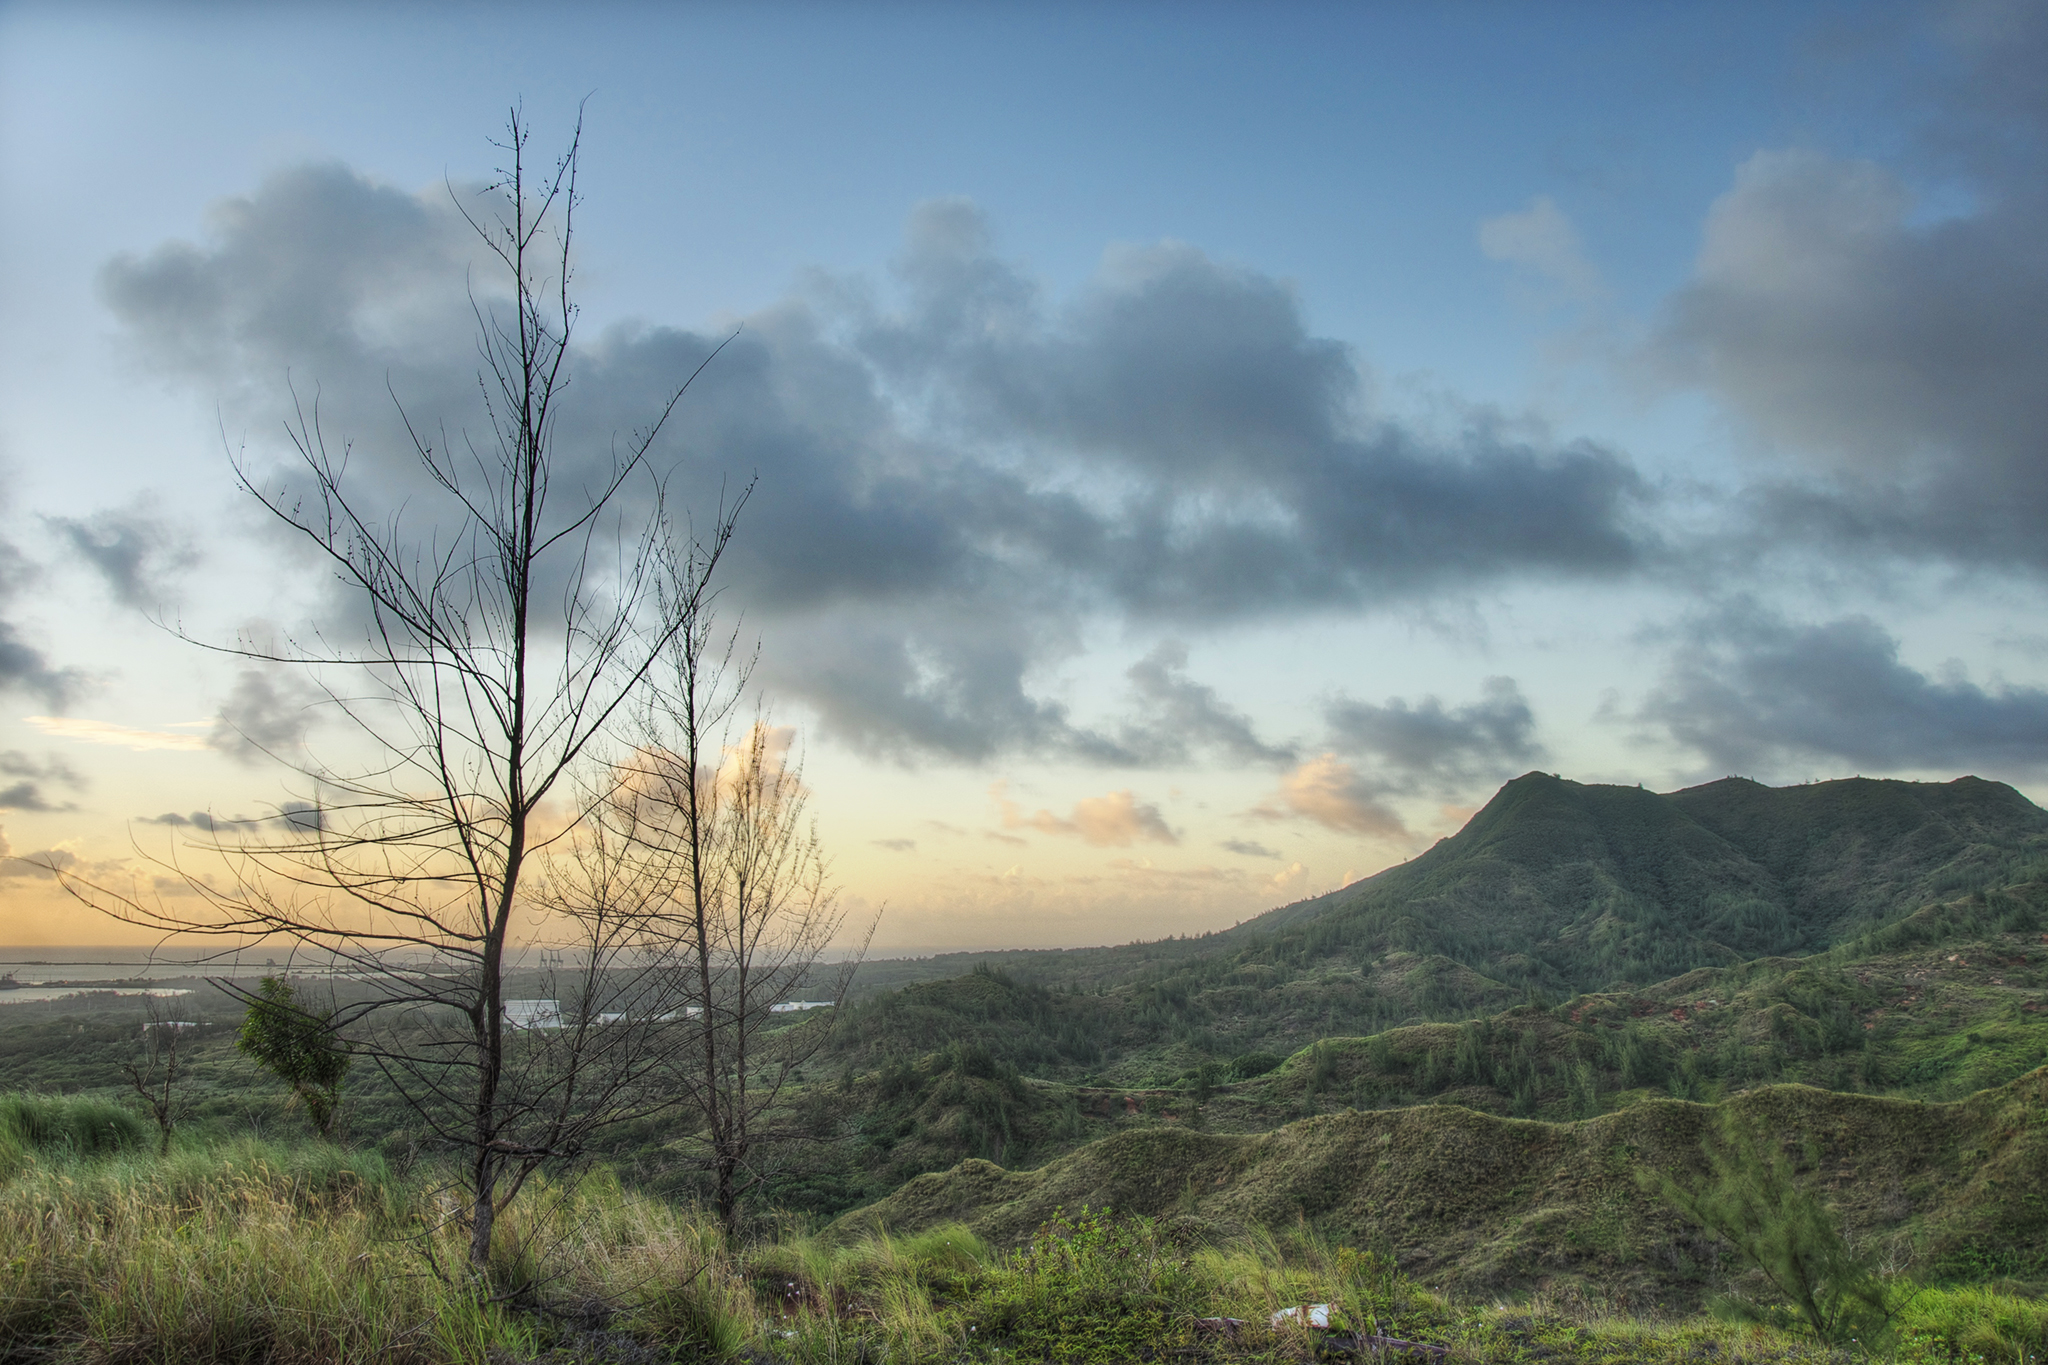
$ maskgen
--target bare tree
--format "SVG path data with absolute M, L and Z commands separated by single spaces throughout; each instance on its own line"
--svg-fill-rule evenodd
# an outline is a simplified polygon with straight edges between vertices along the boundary
M 868 935 L 836 966 L 827 967 L 824 956 L 843 927 L 844 913 L 816 832 L 805 815 L 806 797 L 799 768 L 787 754 L 788 736 L 758 718 L 733 744 L 725 745 L 717 765 L 696 764 L 696 781 L 687 792 L 670 782 L 663 794 L 686 801 L 674 828 L 687 875 L 679 907 L 692 980 L 688 984 L 696 1035 L 688 1053 L 678 1052 L 675 1081 L 701 1125 L 701 1144 L 714 1210 L 729 1233 L 739 1230 L 744 1199 L 774 1172 L 763 1156 L 811 1133 L 791 1126 L 781 1108 L 788 1083 L 825 1042 L 824 1029 L 802 1027 L 794 1012 L 814 1003 L 840 1005 Z
M 683 1005 L 674 953 L 652 938 L 645 905 L 623 881 L 556 876 L 553 884 L 605 893 L 594 901 L 542 896 L 549 859 L 598 869 L 621 770 L 677 638 L 699 615 L 745 494 L 720 507 L 705 534 L 676 549 L 649 451 L 695 374 L 682 381 L 643 429 L 614 442 L 600 477 L 570 500 L 558 496 L 558 418 L 577 313 L 569 287 L 580 131 L 546 175 L 529 165 L 529 130 L 515 109 L 502 148 L 509 162 L 476 210 L 455 200 L 502 273 L 506 302 L 473 295 L 486 426 L 482 439 L 423 430 L 401 406 L 416 463 L 437 503 L 423 532 L 403 512 L 375 513 L 376 487 L 350 475 L 347 446 L 331 447 L 315 406 L 289 425 L 298 484 L 267 485 L 238 459 L 241 485 L 331 568 L 367 621 L 359 642 L 339 647 L 324 634 L 273 649 L 245 642 L 231 653 L 309 668 L 358 747 L 351 761 L 292 760 L 306 788 L 288 819 L 230 828 L 204 847 L 227 862 L 227 878 L 186 877 L 187 897 L 168 901 L 71 881 L 73 892 L 122 918 L 175 931 L 290 943 L 346 987 L 330 1024 L 394 1084 L 433 1138 L 458 1152 L 471 1267 L 488 1267 L 496 1218 L 543 1162 L 576 1158 L 595 1129 L 668 1102 L 653 1084 Z M 563 965 L 542 988 L 558 1006 L 507 1018 L 508 975 L 517 970 L 526 914 L 552 908 L 539 937 Z M 646 481 L 655 511 L 622 530 L 627 487 Z
M 638 748 L 616 768 L 614 786 L 579 846 L 575 885 L 556 887 L 553 901 L 567 917 L 572 906 L 618 905 L 617 917 L 641 942 L 640 956 L 674 974 L 669 995 L 683 1006 L 663 1077 L 693 1118 L 712 1205 L 729 1233 L 739 1229 L 744 1201 L 773 1171 L 763 1156 L 804 1133 L 781 1108 L 789 1082 L 825 1041 L 823 1029 L 798 1027 L 806 992 L 838 1006 L 867 939 L 834 967 L 824 961 L 846 918 L 814 827 L 806 816 L 807 793 L 789 750 L 791 735 L 758 714 L 743 728 L 734 724 L 753 664 L 736 653 L 737 635 L 719 632 L 698 551 L 670 558 L 664 595 L 681 627 L 669 639 L 662 684 L 643 694 Z
M 122 1064 L 123 1073 L 146 1107 L 160 1132 L 160 1155 L 168 1155 L 175 1129 L 189 1111 L 189 1101 L 179 1086 L 181 1075 L 180 1049 L 186 1030 L 197 1027 L 192 1022 L 168 1018 L 154 995 L 146 997 L 139 1058 Z

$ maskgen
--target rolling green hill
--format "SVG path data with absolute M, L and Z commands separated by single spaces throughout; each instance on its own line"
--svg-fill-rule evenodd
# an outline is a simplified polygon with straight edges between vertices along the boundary
M 1715 1107 L 1662 1099 L 1567 1125 L 1506 1119 L 1450 1105 L 1330 1114 L 1257 1135 L 1202 1134 L 1179 1124 L 1112 1136 L 1032 1171 L 1010 1171 L 979 1159 L 919 1178 L 834 1225 L 843 1235 L 878 1226 L 905 1232 L 958 1220 L 997 1242 L 1016 1242 L 1058 1209 L 1102 1208 L 1173 1219 L 1212 1233 L 1306 1222 L 1333 1241 L 1388 1252 L 1421 1281 L 1470 1296 L 1589 1284 L 1642 1308 L 1690 1306 L 1728 1271 L 1718 1250 L 1637 1181 L 1639 1172 L 1701 1175 Z M 1891 1244 L 1897 1260 L 1933 1277 L 2048 1274 L 2048 1068 L 1959 1102 L 1941 1105 L 1780 1085 L 1730 1100 L 1729 1107 L 1783 1141 L 1856 1240 Z
M 1448 1102 L 1499 1116 L 1568 1122 L 1663 1097 L 1705 1101 L 1788 1081 L 1848 1092 L 1948 1101 L 2048 1061 L 2047 814 L 2008 787 L 1971 778 L 1936 785 L 1857 779 L 1777 789 L 1734 778 L 1667 795 L 1531 774 L 1508 784 L 1461 832 L 1410 862 L 1338 892 L 1269 913 L 1223 934 L 1078 952 L 991 955 L 963 974 L 869 995 L 836 1018 L 825 1061 L 839 1083 L 809 1094 L 813 1126 L 840 1135 L 831 1159 L 791 1201 L 827 1213 L 969 1156 L 1031 1166 L 1104 1136 L 1180 1122 L 1218 1133 L 1258 1133 L 1316 1113 Z
M 782 1202 L 829 1214 L 972 1156 L 1029 1168 L 1105 1136 L 1177 1126 L 1224 1134 L 1262 1133 L 1305 1116 L 1445 1103 L 1500 1116 L 1570 1122 L 1665 1098 L 1712 1101 L 1766 1085 L 1796 1083 L 1845 1092 L 1949 1102 L 2048 1064 L 2048 947 L 2037 930 L 1984 933 L 1985 924 L 2035 918 L 2048 887 L 2029 886 L 1936 905 L 1829 954 L 1702 969 L 1644 989 L 1578 995 L 1553 1005 L 1518 1004 L 1457 1022 L 1409 1022 L 1361 1036 L 1320 1035 L 1294 1049 L 1277 1042 L 1295 1024 L 1288 1014 L 1261 1015 L 1277 1050 L 1208 1056 L 1181 1042 L 1152 1043 L 1136 993 L 1079 994 L 1020 982 L 995 967 L 905 990 L 846 1017 L 836 1080 L 806 1090 L 806 1129 L 837 1139 L 809 1149 L 802 1178 L 779 1189 Z M 1209 1010 L 1236 988 L 1229 985 L 1189 998 L 1188 1010 Z M 1282 989 L 1248 993 L 1251 1005 L 1293 993 Z M 1389 959 L 1387 973 L 1427 968 Z

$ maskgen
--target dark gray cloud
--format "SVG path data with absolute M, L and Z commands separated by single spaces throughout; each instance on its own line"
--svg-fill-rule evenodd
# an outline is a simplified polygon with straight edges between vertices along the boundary
M 1249 717 L 1223 703 L 1214 689 L 1186 677 L 1187 649 L 1181 642 L 1163 642 L 1126 672 L 1142 707 L 1142 719 L 1124 728 L 1119 742 L 1137 761 L 1182 762 L 1204 749 L 1236 762 L 1279 765 L 1295 762 L 1299 755 L 1295 746 L 1269 744 L 1259 738 Z
M 86 786 L 86 779 L 61 758 L 52 755 L 39 760 L 21 750 L 0 751 L 0 778 L 16 779 L 0 789 L 0 809 L 47 812 L 75 809 L 75 803 L 47 795 L 48 788 L 53 785 L 78 790 Z
M 1933 678 L 1900 661 L 1898 641 L 1874 621 L 1860 615 L 1817 624 L 1797 624 L 1753 605 L 1740 604 L 1694 624 L 1639 716 L 1666 729 L 1672 737 L 1701 753 L 1717 771 L 1755 775 L 1816 760 L 1847 764 L 1861 771 L 1976 770 L 2019 775 L 2048 769 L 2048 690 L 2029 687 L 1984 687 L 1959 676 Z
M 316 804 L 300 801 L 293 801 L 282 804 L 273 823 L 297 833 L 317 832 L 326 829 L 324 811 Z
M 86 687 L 87 679 L 81 671 L 56 665 L 42 648 L 30 641 L 14 622 L 0 615 L 0 690 L 38 697 L 52 710 L 61 711 Z M 0 612 L 10 612 L 27 594 L 38 575 L 37 567 L 10 541 L 0 537 Z
M 1219 847 L 1238 855 L 1266 859 L 1281 859 L 1284 855 L 1256 841 L 1236 839 L 1231 839 L 1219 842 Z
M 40 784 L 30 781 L 17 781 L 0 789 L 0 809 L 22 811 L 38 811 L 43 812 L 73 809 L 70 803 L 54 803 L 44 796 Z
M 314 717 L 314 712 L 327 696 L 303 678 L 279 670 L 251 669 L 242 671 L 207 736 L 208 745 L 244 762 L 267 761 L 298 746 Z
M 1018 748 L 1126 761 L 1132 748 L 1033 692 L 1033 672 L 1076 648 L 1078 620 L 1102 614 L 1141 628 L 1191 628 L 1326 608 L 1373 609 L 1512 576 L 1623 576 L 1657 551 L 1647 520 L 1655 495 L 1619 455 L 1584 443 L 1539 444 L 1478 413 L 1454 438 L 1431 439 L 1373 412 L 1358 357 L 1307 329 L 1300 302 L 1284 283 L 1176 244 L 1117 250 L 1075 300 L 1058 305 L 995 251 L 974 207 L 950 200 L 914 212 L 896 272 L 900 305 L 878 305 L 862 287 L 817 286 L 756 314 L 693 390 L 657 449 L 679 499 L 705 509 L 730 480 L 761 476 L 730 560 L 734 601 L 769 638 L 767 683 L 814 704 L 833 734 L 877 749 L 976 758 Z M 108 264 L 103 291 L 143 355 L 232 404 L 260 464 L 286 411 L 286 377 L 335 434 L 347 433 L 367 498 L 396 500 L 419 491 L 392 398 L 439 443 L 480 433 L 465 273 L 473 248 L 440 191 L 413 197 L 329 164 L 283 172 L 216 211 L 206 244 L 176 243 Z M 585 340 L 556 435 L 562 490 L 588 483 L 609 466 L 616 436 L 641 424 L 723 337 L 659 327 L 621 327 Z M 1280 753 L 1213 708 L 1203 742 L 1267 762 Z M 1199 705 L 1194 693 L 1159 676 L 1167 709 Z
M 207 834 L 227 835 L 236 831 L 251 832 L 267 828 L 280 828 L 296 832 L 317 831 L 324 827 L 324 813 L 312 803 L 294 801 L 284 803 L 275 815 L 264 817 L 219 817 L 203 810 L 186 813 L 168 812 L 153 817 L 139 817 L 138 823 L 181 829 L 192 829 Z
M 175 828 L 191 828 L 210 833 L 222 826 L 236 822 L 219 821 L 207 811 L 195 811 L 188 813 L 169 812 L 156 816 L 139 818 L 139 823 L 165 826 Z
M 139 506 L 116 510 L 104 510 L 83 518 L 48 516 L 43 520 L 58 537 L 104 579 L 117 601 L 145 611 L 171 601 L 178 595 L 174 576 L 198 562 L 197 551 L 185 534 Z
M 44 651 L 26 641 L 13 623 L 0 619 L 0 687 L 38 697 L 54 710 L 62 710 L 83 690 L 86 680 L 80 670 L 56 666 Z
M 291 167 L 269 174 L 255 194 L 218 201 L 210 210 L 206 245 L 169 241 L 142 255 L 124 254 L 107 263 L 101 289 L 117 314 L 145 333 L 147 356 L 167 370 L 270 399 L 291 366 L 316 387 L 325 373 L 354 381 L 367 357 L 407 363 L 406 370 L 443 365 L 442 346 L 474 346 L 469 327 L 460 320 L 473 244 L 446 193 L 413 195 L 374 183 L 330 161 Z M 340 400 L 381 410 L 382 386 L 373 395 L 340 394 Z
M 1788 463 L 1748 494 L 1751 507 L 1768 534 L 1970 563 L 2048 567 L 2048 371 L 2048 113 L 2039 73 L 2048 67 L 2048 8 L 2004 3 L 1951 6 L 1945 27 L 1961 65 L 1936 105 L 1929 138 L 1940 150 L 1909 164 L 1916 180 L 1880 164 L 1805 150 L 1760 152 L 1747 161 L 1710 213 L 1693 280 L 1674 297 L 1652 351 L 1667 371 L 1716 394 Z
M 1379 705 L 1340 698 L 1326 705 L 1325 716 L 1334 749 L 1345 755 L 1370 761 L 1373 771 L 1396 790 L 1446 790 L 1526 769 L 1545 755 L 1536 739 L 1534 714 L 1512 677 L 1486 678 L 1480 700 L 1451 708 L 1433 695 L 1413 704 L 1400 697 Z
M 767 621 L 763 674 L 778 693 L 799 695 L 815 707 L 824 726 L 835 737 L 877 753 L 908 757 L 907 748 L 978 761 L 1006 751 L 1029 751 L 1102 762 L 1124 762 L 1132 757 L 1118 742 L 1072 720 L 1066 704 L 1030 695 L 1025 677 L 1038 658 L 1064 646 L 1044 639 L 1042 619 L 1029 614 L 965 621 L 951 604 L 934 603 L 926 613 L 904 610 L 863 613 L 850 609 Z

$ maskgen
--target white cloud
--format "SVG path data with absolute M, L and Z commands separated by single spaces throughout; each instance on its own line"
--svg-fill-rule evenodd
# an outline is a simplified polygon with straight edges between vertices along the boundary
M 1131 790 L 1120 790 L 1078 801 L 1069 817 L 1059 817 L 1044 808 L 1027 815 L 1018 804 L 1007 797 L 1007 784 L 999 781 L 990 788 L 1006 829 L 1031 829 L 1047 834 L 1078 837 L 1092 846 L 1129 846 L 1140 841 L 1178 845 L 1181 836 L 1167 825 L 1157 805 L 1139 802 Z
M 89 743 L 126 748 L 139 752 L 160 750 L 183 751 L 206 751 L 214 747 L 206 738 L 196 735 L 143 729 L 83 718 L 36 716 L 26 716 L 23 721 L 48 735 Z
M 1482 221 L 1477 232 L 1481 251 L 1490 259 L 1523 267 L 1559 287 L 1571 302 L 1590 302 L 1604 295 L 1605 287 L 1596 268 L 1585 258 L 1577 231 L 1549 195 L 1539 195 L 1523 210 Z
M 1282 778 L 1279 790 L 1251 812 L 1257 818 L 1272 820 L 1304 819 L 1337 831 L 1376 837 L 1397 837 L 1407 833 L 1400 817 L 1385 804 L 1382 791 L 1332 752 L 1309 759 Z

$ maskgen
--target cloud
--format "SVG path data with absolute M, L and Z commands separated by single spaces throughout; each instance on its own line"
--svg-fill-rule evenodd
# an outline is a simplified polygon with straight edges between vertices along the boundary
M 100 574 L 119 602 L 145 611 L 176 596 L 167 579 L 197 563 L 199 555 L 189 539 L 140 506 L 120 510 L 104 510 L 84 519 L 48 515 L 43 520 L 69 548 Z
M 75 803 L 54 800 L 45 794 L 46 786 L 52 784 L 78 790 L 86 786 L 86 779 L 60 757 L 52 755 L 39 759 L 18 750 L 0 751 L 0 776 L 20 779 L 0 789 L 0 808 L 44 812 L 76 809 Z
M 126 748 L 138 752 L 166 750 L 173 751 L 204 751 L 212 747 L 208 740 L 196 735 L 143 729 L 83 718 L 27 716 L 23 720 L 47 735 L 89 743 Z
M 327 694 L 302 676 L 274 669 L 242 670 L 202 744 L 249 764 L 271 761 L 274 756 L 297 747 Z
M 13 880 L 53 880 L 58 873 L 70 870 L 78 863 L 77 855 L 62 849 L 45 849 L 25 854 L 0 856 L 0 879 Z
M 1717 771 L 1756 774 L 1816 760 L 1843 763 L 1865 772 L 1983 770 L 2024 774 L 2048 770 L 2048 690 L 2029 687 L 1984 687 L 1959 674 L 1937 680 L 1900 661 L 1898 641 L 1866 616 L 1813 624 L 1795 623 L 1751 605 L 1739 605 L 1694 624 L 1638 715 L 1703 755 Z
M 1407 832 L 1401 818 L 1385 803 L 1386 788 L 1367 779 L 1332 752 L 1308 759 L 1282 778 L 1278 791 L 1250 812 L 1255 818 L 1270 820 L 1305 819 L 1338 832 L 1377 837 L 1401 837 Z
M 1242 856 L 1277 860 L 1284 856 L 1278 851 L 1270 848 L 1256 841 L 1235 839 L 1220 841 L 1219 846 L 1231 852 Z
M 156 816 L 138 817 L 138 823 L 181 829 L 193 829 L 206 834 L 228 834 L 238 830 L 245 832 L 273 828 L 299 833 L 319 831 L 325 827 L 325 814 L 316 804 L 302 801 L 290 801 L 277 808 L 276 814 L 260 817 L 219 817 L 205 811 L 167 812 Z
M 207 811 L 196 811 L 188 813 L 170 812 L 151 817 L 138 817 L 140 823 L 166 826 L 174 828 L 191 828 L 210 833 L 223 826 L 239 823 L 235 821 L 219 821 Z
M 1520 266 L 1554 284 L 1568 301 L 1585 302 L 1603 297 L 1606 291 L 1596 268 L 1585 258 L 1579 236 L 1569 220 L 1548 195 L 1539 195 L 1523 210 L 1482 221 L 1477 232 L 1481 251 L 1488 259 Z
M 47 812 L 75 809 L 74 803 L 55 804 L 44 796 L 38 783 L 28 781 L 18 781 L 0 790 L 0 809 L 24 811 Z
M 876 839 L 869 841 L 872 845 L 892 852 L 905 853 L 913 852 L 917 846 L 915 840 L 905 838 Z
M 973 204 L 941 200 L 911 213 L 890 288 L 830 280 L 759 311 L 695 386 L 656 450 L 676 499 L 707 508 L 728 476 L 761 475 L 728 562 L 733 602 L 768 639 L 762 682 L 815 708 L 827 734 L 876 752 L 979 760 L 1018 751 L 1113 763 L 1151 760 L 1132 744 L 1158 742 L 1156 727 L 1123 738 L 1041 694 L 1043 672 L 1079 649 L 1082 620 L 1106 617 L 1146 631 L 1273 619 L 1330 609 L 1368 612 L 1508 578 L 1616 578 L 1660 552 L 1647 522 L 1657 495 L 1619 454 L 1585 442 L 1536 442 L 1476 409 L 1449 436 L 1424 435 L 1372 409 L 1368 372 L 1348 347 L 1310 331 L 1301 301 L 1286 283 L 1175 241 L 1111 249 L 1086 287 L 1058 301 L 992 247 L 989 226 Z M 256 472 L 277 452 L 260 445 L 288 400 L 280 376 L 318 390 L 324 423 L 354 439 L 351 468 L 372 514 L 404 506 L 423 537 L 428 510 L 390 395 L 427 431 L 481 432 L 464 276 L 473 248 L 438 191 L 412 196 L 330 163 L 281 171 L 213 212 L 208 238 L 113 260 L 103 274 L 105 296 L 141 355 L 229 405 L 258 441 Z M 723 337 L 638 325 L 582 339 L 574 353 L 574 390 L 559 412 L 557 489 L 588 483 L 609 462 L 612 436 L 641 424 Z M 1201 745 L 1277 763 L 1289 758 L 1161 657 L 1134 681 L 1152 706 L 1200 719 Z M 277 463 L 275 488 L 290 493 L 289 463 Z
M 169 372 L 265 388 L 278 382 L 280 358 L 333 374 L 356 367 L 366 352 L 413 365 L 438 344 L 467 344 L 471 329 L 449 316 L 463 300 L 474 244 L 445 192 L 407 193 L 374 183 L 336 162 L 291 166 L 267 175 L 255 194 L 221 200 L 209 209 L 209 243 L 168 242 L 141 256 L 126 252 L 109 261 L 101 273 L 101 290 L 116 314 L 142 330 L 146 355 Z M 482 274 L 477 285 L 488 292 L 492 277 Z
M 1949 192 L 1943 202 L 1930 201 L 1898 169 L 1808 149 L 1766 150 L 1749 157 L 1708 215 L 1692 279 L 1671 301 L 1647 354 L 1666 375 L 1717 396 L 1780 462 L 1748 496 L 1765 536 L 1972 564 L 2048 569 L 2048 541 L 2038 533 L 2048 516 L 2048 318 L 2048 109 L 2038 92 L 2038 72 L 2048 59 L 2048 11 L 2035 4 L 1952 6 L 1946 27 L 1966 74 L 1937 106 L 1930 139 L 1942 148 L 1929 176 Z
M 0 690 L 36 696 L 53 710 L 66 708 L 83 690 L 88 680 L 79 670 L 56 666 L 43 649 L 29 641 L 13 621 L 0 618 Z M 13 608 L 40 575 L 38 569 L 11 540 L 0 538 L 0 608 Z
M 1027 816 L 1019 805 L 1007 797 L 1007 784 L 999 781 L 990 788 L 1006 829 L 1030 829 L 1047 834 L 1078 837 L 1094 846 L 1129 846 L 1140 841 L 1178 845 L 1181 836 L 1167 825 L 1157 806 L 1139 802 L 1130 790 L 1113 791 L 1102 796 L 1085 798 L 1076 803 L 1070 817 L 1058 817 L 1043 808 Z
M 302 801 L 291 801 L 283 804 L 272 823 L 295 832 L 317 832 L 326 828 L 324 811 L 315 804 Z
M 80 790 L 88 784 L 88 779 L 57 754 L 47 754 L 40 759 L 21 750 L 0 751 L 0 774 L 34 778 L 53 782 Z
M 1273 876 L 1267 881 L 1266 886 L 1270 893 L 1277 895 L 1297 893 L 1305 889 L 1308 871 L 1304 865 L 1297 861 Z
M 0 619 L 0 687 L 26 693 L 39 698 L 54 709 L 60 708 L 75 699 L 84 686 L 85 678 L 77 669 L 55 667 L 44 652 L 26 642 L 15 625 Z
M 1222 703 L 1213 689 L 1186 678 L 1187 648 L 1182 642 L 1169 640 L 1158 645 L 1126 673 L 1146 713 L 1141 721 L 1125 727 L 1118 742 L 1134 756 L 1156 762 L 1184 762 L 1195 750 L 1210 749 L 1236 762 L 1284 764 L 1296 759 L 1294 747 L 1270 745 L 1258 738 L 1250 718 Z
M 1397 697 L 1380 706 L 1342 698 L 1329 703 L 1324 711 L 1334 747 L 1347 754 L 1369 756 L 1384 779 L 1401 786 L 1445 789 L 1476 780 L 1490 780 L 1524 769 L 1544 754 L 1534 737 L 1535 719 L 1513 678 L 1496 676 L 1484 680 L 1482 700 L 1449 709 L 1434 695 L 1414 704 Z

